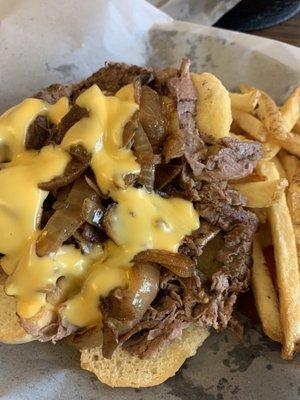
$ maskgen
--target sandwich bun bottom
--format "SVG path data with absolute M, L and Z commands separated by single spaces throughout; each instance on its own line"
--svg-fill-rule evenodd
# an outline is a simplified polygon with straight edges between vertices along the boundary
M 111 387 L 130 387 L 134 388 L 155 386 L 161 384 L 170 377 L 174 376 L 186 359 L 196 354 L 197 350 L 209 335 L 209 331 L 205 328 L 200 328 L 193 325 L 183 331 L 182 338 L 174 341 L 159 356 L 147 359 L 141 359 L 130 354 L 121 348 L 117 348 L 111 359 L 107 359 L 102 356 L 102 347 L 100 346 L 81 350 L 81 367 L 84 369 L 94 373 L 101 382 Z
M 0 342 L 8 344 L 19 344 L 28 342 L 34 340 L 32 336 L 25 331 L 21 326 L 18 318 L 16 312 L 16 303 L 15 298 L 7 295 L 4 290 L 5 282 L 7 278 L 6 274 L 2 271 L 0 266 Z

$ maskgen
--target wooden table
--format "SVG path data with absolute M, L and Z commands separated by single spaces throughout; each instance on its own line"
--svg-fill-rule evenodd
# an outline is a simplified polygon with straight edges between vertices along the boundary
M 300 47 L 300 12 L 297 15 L 283 23 L 270 28 L 253 32 L 249 32 L 256 35 L 265 37 L 277 40 L 282 41 L 295 46 Z

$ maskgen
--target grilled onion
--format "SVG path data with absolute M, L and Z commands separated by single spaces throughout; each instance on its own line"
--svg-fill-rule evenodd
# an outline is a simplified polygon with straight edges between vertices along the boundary
M 149 262 L 152 263 L 156 263 L 168 269 L 177 275 L 184 278 L 191 277 L 193 273 L 195 267 L 194 263 L 190 258 L 183 254 L 170 252 L 165 250 L 149 250 L 143 251 L 139 253 L 134 257 L 133 261 L 139 263 Z
M 38 238 L 36 245 L 36 251 L 38 256 L 43 256 L 57 250 L 62 244 L 65 241 L 77 230 L 84 220 L 82 214 L 82 206 L 85 199 L 89 198 L 95 201 L 97 200 L 98 196 L 87 183 L 84 177 L 80 177 L 74 184 L 65 202 L 64 207 L 58 208 L 50 218 Z
M 159 269 L 150 263 L 139 263 L 134 265 L 130 271 L 128 288 L 124 289 L 119 288 L 115 290 L 106 298 L 102 300 L 101 305 L 103 316 L 103 357 L 110 358 L 118 343 L 118 337 L 129 331 L 136 323 L 140 321 L 146 311 L 158 293 L 160 274 Z

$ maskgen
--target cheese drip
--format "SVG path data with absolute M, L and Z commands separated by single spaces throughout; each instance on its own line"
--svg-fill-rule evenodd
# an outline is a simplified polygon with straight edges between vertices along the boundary
M 79 327 L 94 326 L 102 320 L 99 308 L 99 298 L 107 296 L 112 289 L 126 286 L 133 257 L 142 250 L 155 248 L 176 252 L 183 237 L 199 227 L 199 218 L 191 202 L 176 198 L 165 199 L 154 193 L 132 187 L 126 188 L 124 182 L 124 175 L 139 173 L 140 167 L 131 150 L 122 147 L 124 127 L 139 107 L 134 101 L 133 86 L 128 84 L 114 96 L 105 96 L 95 84 L 81 94 L 75 104 L 88 110 L 88 115 L 72 126 L 66 134 L 60 147 L 52 151 L 60 151 L 62 155 L 73 145 L 81 143 L 92 155 L 91 166 L 95 174 L 98 185 L 102 192 L 110 196 L 116 203 L 110 211 L 110 221 L 109 234 L 112 239 L 105 241 L 102 254 L 98 252 L 85 256 L 71 246 L 63 246 L 54 254 L 40 258 L 35 255 L 35 239 L 38 233 L 36 230 L 29 236 L 25 246 L 19 252 L 18 266 L 10 277 L 7 292 L 17 297 L 18 313 L 25 318 L 29 318 L 38 312 L 40 308 L 46 304 L 46 290 L 54 286 L 59 276 L 65 276 L 71 286 L 68 299 L 61 308 L 61 314 L 71 323 Z M 24 135 L 16 135 L 20 138 L 19 143 L 24 143 L 26 129 L 33 117 L 24 118 L 22 131 Z M 37 221 L 37 214 L 40 207 L 36 206 L 30 214 L 33 221 Z M 26 100 L 20 107 L 24 114 L 27 105 Z M 13 210 L 19 206 L 14 204 Z
M 111 195 L 118 203 L 110 214 L 111 225 L 109 233 L 113 241 L 109 241 L 105 244 L 103 256 L 92 268 L 79 294 L 67 302 L 64 311 L 64 316 L 73 324 L 81 327 L 95 325 L 101 317 L 99 310 L 99 296 L 107 296 L 112 289 L 118 286 L 125 286 L 128 268 L 132 265 L 131 261 L 136 254 L 145 249 L 161 249 L 176 252 L 183 237 L 199 227 L 199 218 L 191 203 L 179 198 L 165 199 L 154 193 L 149 193 L 145 190 L 131 187 L 125 190 L 114 191 Z M 107 271 L 111 271 L 113 278 L 106 280 Z
M 48 193 L 38 188 L 38 183 L 50 180 L 63 172 L 70 158 L 68 154 L 60 148 L 51 146 L 44 147 L 40 152 L 25 150 L 25 142 L 27 129 L 37 116 L 46 115 L 54 122 L 59 122 L 69 108 L 67 98 L 62 98 L 56 104 L 52 105 L 37 99 L 28 99 L 4 113 L 0 118 L 0 152 L 2 160 L 9 161 L 2 165 L 0 172 L 0 252 L 5 255 L 1 260 L 1 265 L 7 274 L 11 274 L 16 267 L 24 249 L 32 239 L 37 227 L 37 223 L 41 213 L 43 203 Z

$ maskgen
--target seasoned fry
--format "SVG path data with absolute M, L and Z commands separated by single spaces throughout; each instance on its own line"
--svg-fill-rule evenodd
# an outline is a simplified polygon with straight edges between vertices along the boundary
M 232 108 L 249 113 L 253 111 L 257 105 L 259 97 L 260 97 L 260 92 L 257 90 L 253 90 L 243 94 L 237 93 L 229 93 L 230 97 L 231 103 Z
M 271 97 L 264 92 L 260 91 L 261 94 L 258 100 L 257 114 L 259 118 L 266 128 L 269 134 L 276 140 L 282 141 L 286 139 L 289 131 L 286 125 L 283 117 L 279 109 Z M 240 85 L 240 89 L 244 94 L 255 89 L 247 85 L 244 84 Z
M 275 341 L 282 342 L 282 332 L 279 309 L 278 298 L 272 280 L 269 269 L 268 268 L 266 262 L 258 236 L 257 234 L 253 244 L 253 257 L 252 280 L 252 286 L 257 310 L 262 323 L 262 326 L 265 334 Z
M 295 157 L 289 154 L 284 151 L 280 151 L 280 160 L 285 170 L 285 172 L 289 182 L 289 186 L 287 192 L 287 201 L 290 212 L 294 230 L 297 249 L 298 257 L 298 261 L 299 263 L 300 251 L 300 223 L 299 225 L 300 217 L 300 207 L 299 203 L 300 197 L 300 179 L 299 181 L 300 173 L 300 164 L 299 160 Z
M 298 162 L 298 160 L 295 156 L 291 155 L 284 150 L 281 150 L 279 154 L 278 153 L 278 157 L 282 165 L 285 170 L 288 181 L 291 182 L 293 176 L 297 168 L 299 160 Z
M 296 134 L 300 134 L 300 118 L 299 118 L 293 128 L 294 133 Z
M 252 208 L 265 208 L 270 206 L 278 201 L 287 186 L 287 180 L 283 179 L 280 179 L 271 181 L 259 182 L 237 183 L 231 185 L 245 197 L 247 201 L 246 206 Z
M 251 208 L 264 208 L 269 207 L 277 201 L 281 196 L 288 184 L 287 180 L 280 178 L 279 174 L 274 162 L 266 161 L 260 161 L 257 165 L 256 170 L 259 176 L 264 176 L 267 180 L 259 182 L 233 183 L 232 182 L 232 186 L 240 192 L 247 200 L 247 206 Z
M 263 124 L 257 118 L 250 114 L 240 110 L 233 108 L 232 110 L 232 114 L 233 120 L 237 123 L 240 128 L 253 138 L 259 141 L 264 142 L 266 141 L 267 136 L 267 132 Z
M 296 156 L 300 157 L 300 135 L 296 134 L 292 132 L 289 132 L 285 140 L 278 141 L 279 144 L 286 150 L 292 154 L 296 155 Z
M 258 182 L 262 182 L 267 180 L 267 177 L 264 175 L 260 174 L 257 172 L 253 172 L 253 173 L 245 177 L 238 180 L 233 180 L 228 182 L 231 183 L 241 183 Z
M 261 224 L 266 224 L 267 220 L 267 209 L 263 208 L 252 208 L 251 211 L 255 213 Z
M 278 157 L 277 156 L 273 158 L 272 162 L 274 163 L 277 170 L 279 174 L 280 178 L 283 178 L 287 179 L 287 183 L 288 182 L 288 178 L 285 170 Z
M 279 294 L 280 312 L 280 316 L 284 335 L 282 357 L 288 359 L 292 358 L 295 352 L 299 350 L 300 332 L 300 281 L 295 237 L 292 223 L 286 200 L 285 194 L 282 194 L 278 202 L 274 203 L 268 210 L 268 216 L 270 224 L 274 248 L 274 252 L 276 264 L 276 272 Z
M 279 152 L 281 148 L 279 144 L 278 144 L 273 141 L 270 141 L 268 138 L 268 141 L 262 144 L 263 150 L 263 159 L 266 160 L 272 160 Z
M 287 193 L 287 199 L 289 208 L 291 213 L 291 217 L 294 225 L 299 225 L 300 223 L 300 164 L 298 161 L 297 167 L 290 181 L 290 184 Z
M 200 74 L 192 74 L 192 79 L 197 91 L 197 98 L 198 96 L 197 106 L 196 123 L 199 130 L 204 133 L 219 138 L 224 137 L 229 135 L 230 126 L 232 121 L 231 110 L 231 103 L 228 91 L 225 88 L 219 80 L 212 74 L 204 72 Z
M 293 91 L 285 102 L 281 108 L 281 113 L 288 130 L 289 131 L 293 130 L 294 127 L 300 117 L 300 85 L 298 85 Z

